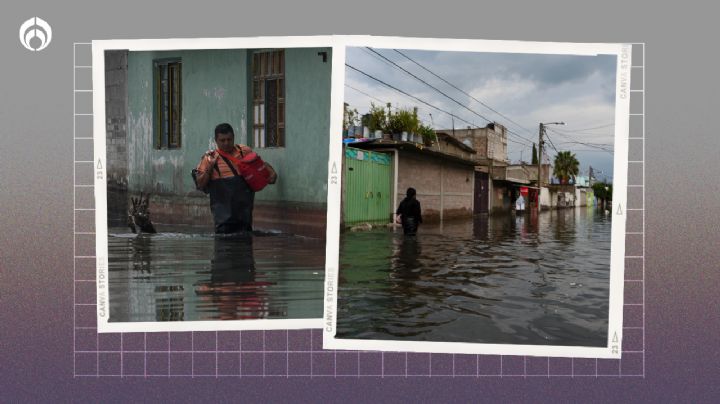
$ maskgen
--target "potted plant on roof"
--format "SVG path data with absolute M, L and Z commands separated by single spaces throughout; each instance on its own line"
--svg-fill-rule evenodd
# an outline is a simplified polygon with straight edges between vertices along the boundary
M 412 111 L 405 109 L 401 109 L 395 114 L 399 120 L 400 132 L 402 133 L 401 138 L 402 141 L 408 141 L 409 134 L 414 132 L 417 130 L 418 122 L 417 117 Z
M 427 146 L 431 146 L 437 141 L 437 136 L 434 130 L 429 126 L 422 124 L 418 126 L 418 134 L 422 137 L 423 143 Z
M 368 113 L 362 115 L 360 121 L 361 121 L 362 131 L 362 137 L 365 138 L 371 138 L 370 121 L 370 114 Z
M 355 127 L 359 125 L 359 120 L 357 108 L 352 110 L 348 108 L 345 115 L 345 126 L 348 131 L 348 137 L 358 137 L 356 135 L 358 131 Z M 361 134 L 361 129 L 359 130 L 360 134 Z
M 370 108 L 368 124 L 370 130 L 374 138 L 378 139 L 383 136 L 383 130 L 386 124 L 387 119 L 385 110 L 383 107 L 375 105 L 374 103 L 371 103 L 371 108 Z
M 387 124 L 385 128 L 386 133 L 388 133 L 392 135 L 393 140 L 397 141 L 401 141 L 401 134 L 404 129 L 403 122 L 400 116 L 400 111 L 394 113 L 390 113 L 390 114 L 387 120 Z
M 418 108 L 414 106 L 413 111 L 413 127 L 411 131 L 410 132 L 409 140 L 415 143 L 419 143 L 419 128 L 421 124 L 417 116 Z

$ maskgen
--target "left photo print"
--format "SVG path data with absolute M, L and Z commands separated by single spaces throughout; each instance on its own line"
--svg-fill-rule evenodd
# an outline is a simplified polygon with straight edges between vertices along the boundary
M 315 37 L 303 48 L 295 41 L 285 47 L 282 38 L 186 41 L 187 48 L 180 47 L 181 40 L 133 41 L 100 41 L 93 43 L 94 131 L 96 171 L 98 294 L 98 326 L 99 332 L 314 328 L 322 318 L 327 220 L 327 185 L 331 100 L 332 47 L 329 40 Z

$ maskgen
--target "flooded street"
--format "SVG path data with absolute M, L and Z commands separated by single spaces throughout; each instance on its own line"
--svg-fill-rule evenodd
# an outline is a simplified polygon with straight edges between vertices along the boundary
M 589 346 L 607 346 L 611 218 L 592 208 L 584 208 L 544 211 L 539 215 L 477 217 L 473 220 L 422 226 L 417 236 L 405 238 L 399 228 L 395 231 L 383 229 L 366 232 L 344 232 L 341 237 L 337 338 L 487 343 Z
M 281 234 L 257 234 L 253 236 L 216 236 L 212 233 L 198 234 L 191 229 L 176 229 L 137 236 L 122 229 L 109 229 L 109 260 L 110 322 L 174 321 L 320 318 L 322 313 L 325 249 L 325 241 L 321 240 Z

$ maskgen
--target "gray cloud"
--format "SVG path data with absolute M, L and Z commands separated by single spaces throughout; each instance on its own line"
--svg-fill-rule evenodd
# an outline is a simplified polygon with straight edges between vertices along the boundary
M 402 107 L 418 106 L 420 118 L 438 128 L 462 127 L 469 126 L 464 120 L 476 126 L 483 126 L 488 122 L 480 116 L 503 123 L 512 131 L 508 148 L 511 161 L 530 158 L 531 141 L 537 141 L 537 129 L 539 122 L 564 121 L 569 124 L 562 128 L 564 137 L 551 132 L 550 137 L 559 149 L 575 151 L 584 171 L 589 164 L 612 177 L 613 158 L 612 154 L 581 145 L 563 142 L 570 141 L 605 144 L 612 150 L 613 127 L 586 132 L 579 130 L 614 123 L 616 57 L 609 55 L 590 56 L 449 52 L 402 50 L 406 55 L 504 115 L 499 115 L 443 82 L 393 50 L 380 48 L 376 51 L 475 112 L 471 112 L 364 48 L 347 48 L 347 63 L 430 104 L 456 115 L 458 119 L 427 106 L 350 69 L 346 69 L 346 84 L 380 100 Z M 362 113 L 368 110 L 371 102 L 381 103 L 351 88 L 345 88 L 345 101 Z

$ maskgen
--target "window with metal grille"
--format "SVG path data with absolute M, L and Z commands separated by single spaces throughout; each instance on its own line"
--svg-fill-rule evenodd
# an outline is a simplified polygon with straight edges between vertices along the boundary
M 284 50 L 270 50 L 268 51 L 257 51 L 252 53 L 253 91 L 253 131 L 254 147 L 285 147 L 285 118 L 284 57 Z
M 173 149 L 180 148 L 181 144 L 181 112 L 182 108 L 181 95 L 181 61 L 178 59 L 169 59 L 167 60 L 155 60 L 154 65 L 154 136 L 156 149 Z

